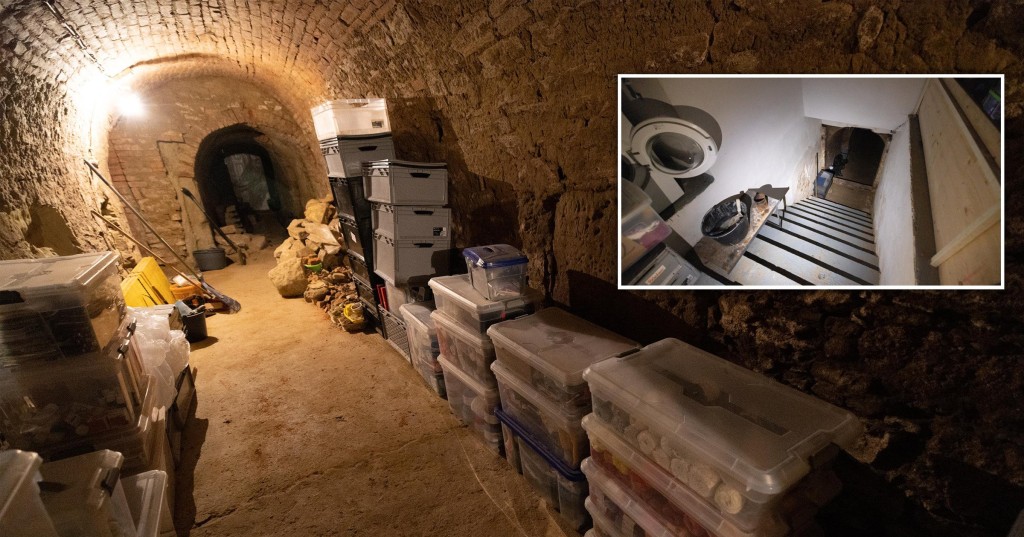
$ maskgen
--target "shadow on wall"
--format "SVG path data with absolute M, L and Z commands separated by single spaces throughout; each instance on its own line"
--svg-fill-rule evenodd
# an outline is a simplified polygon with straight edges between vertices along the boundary
M 515 189 L 507 182 L 479 175 L 470 171 L 458 137 L 448 117 L 440 111 L 434 99 L 429 97 L 414 97 L 389 100 L 388 105 L 397 158 L 405 160 L 446 163 L 449 174 L 449 206 L 458 209 L 452 211 L 453 255 L 458 258 L 453 260 L 452 268 L 461 273 L 461 248 L 477 245 L 501 243 L 522 247 L 518 224 L 518 201 Z
M 30 222 L 25 232 L 25 241 L 40 249 L 48 249 L 60 256 L 72 255 L 82 253 L 82 249 L 63 216 L 58 209 L 48 205 L 33 204 L 29 209 Z

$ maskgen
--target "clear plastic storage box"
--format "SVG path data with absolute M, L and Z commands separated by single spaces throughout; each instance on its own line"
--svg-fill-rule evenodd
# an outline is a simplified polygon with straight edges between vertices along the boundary
M 173 517 L 170 507 L 167 484 L 168 476 L 166 472 L 159 470 L 153 470 L 128 477 L 122 478 L 121 482 L 129 509 L 132 515 L 138 537 L 158 537 L 162 535 L 174 535 Z
M 311 109 L 316 135 L 319 140 L 323 140 L 341 135 L 381 134 L 390 132 L 390 126 L 385 99 L 379 98 L 369 99 L 345 99 L 328 101 Z
M 463 256 L 466 262 L 471 283 L 478 293 L 490 300 L 498 300 L 519 297 L 527 290 L 527 257 L 515 247 L 505 244 L 496 244 L 463 249 Z
M 448 202 L 448 172 L 445 163 L 425 163 L 396 160 L 392 157 L 383 157 L 380 159 L 367 163 L 363 170 L 365 192 L 368 200 L 379 203 L 394 205 L 409 205 L 442 206 Z
M 861 435 L 862 427 L 855 415 L 677 340 L 666 338 L 627 356 L 607 360 L 590 367 L 583 375 L 591 387 L 595 415 L 639 451 L 655 460 L 678 460 L 676 475 L 691 491 L 717 504 L 738 523 L 748 528 L 757 525 L 776 497 L 792 488 L 811 471 L 817 457 L 832 450 L 831 444 L 848 447 Z
M 105 348 L 117 332 L 126 311 L 117 268 L 117 255 L 111 252 L 26 260 L 0 261 L 0 367 L 13 367 L 37 362 L 98 352 Z
M 57 537 L 57 533 L 41 499 L 38 483 L 42 478 L 39 471 L 42 459 L 35 453 L 13 449 L 0 451 L 0 535 L 7 537 Z
M 394 284 L 404 284 L 408 282 L 421 282 L 438 275 L 444 275 L 449 273 L 451 237 L 429 239 L 395 239 L 376 233 L 373 251 L 375 272 L 384 279 Z
M 644 191 L 629 181 L 621 181 L 621 238 L 622 268 L 627 269 L 638 261 L 648 252 L 667 238 L 671 232 L 670 227 L 651 206 L 651 200 Z
M 373 203 L 373 225 L 375 232 L 396 239 L 425 239 L 432 240 L 436 238 L 451 237 L 450 228 L 451 224 L 450 209 L 436 206 L 400 206 L 377 203 Z
M 633 447 L 592 416 L 587 416 L 583 422 L 590 439 L 591 447 L 590 462 L 616 478 L 619 483 L 645 504 L 669 526 L 685 527 L 694 523 L 706 529 L 715 535 L 771 537 L 784 535 L 787 529 L 776 509 L 763 509 L 772 506 L 759 505 L 760 512 L 758 517 L 745 527 L 739 525 L 723 510 L 734 511 L 737 506 L 743 507 L 745 500 L 736 496 L 734 491 L 724 487 L 708 497 L 697 494 L 671 472 L 671 460 L 658 464 Z M 703 479 L 700 468 L 686 467 L 677 461 L 676 466 L 677 473 L 694 472 L 693 479 Z M 664 467 L 665 463 L 670 466 L 667 471 Z
M 80 357 L 50 364 L 14 369 L 0 375 L 0 430 L 4 431 L 9 442 L 20 449 L 39 451 L 90 437 L 128 430 L 136 424 L 142 408 L 147 388 L 140 376 L 141 364 L 137 362 L 136 346 L 128 344 L 122 348 L 111 349 L 106 356 Z
M 556 405 L 520 379 L 510 374 L 501 362 L 495 362 L 491 366 L 496 378 L 503 411 L 532 433 L 537 440 L 546 450 L 562 460 L 567 465 L 575 468 L 589 452 L 589 445 L 586 434 L 581 425 L 581 417 L 590 410 L 573 408 L 568 413 L 566 407 Z
M 319 145 L 327 166 L 329 177 L 362 177 L 364 163 L 384 159 L 395 159 L 395 154 L 393 140 L 390 134 L 343 135 L 327 140 L 321 140 Z
M 530 431 L 502 410 L 494 412 L 503 426 L 503 434 L 513 434 L 515 441 L 515 448 L 518 458 L 520 471 L 536 492 L 556 510 L 578 531 L 588 525 L 589 518 L 584 507 L 584 500 L 588 493 L 587 478 L 577 469 L 571 468 L 540 444 Z M 506 437 L 506 447 L 510 443 Z
M 401 305 L 398 309 L 401 316 L 405 322 L 411 357 L 414 364 L 424 363 L 440 374 L 440 368 L 437 362 L 437 357 L 440 353 L 440 348 L 434 321 L 431 316 L 432 309 L 422 304 L 411 303 Z
M 620 537 L 674 537 L 681 535 L 696 537 L 708 535 L 708 531 L 698 525 L 683 529 L 685 533 L 673 532 L 648 505 L 629 494 L 617 482 L 588 459 L 582 464 L 590 484 L 590 494 L 585 503 L 585 507 L 592 517 L 595 529 L 598 535 Z
M 433 291 L 435 303 L 438 309 L 465 326 L 482 334 L 493 324 L 525 315 L 540 309 L 544 295 L 539 291 L 530 288 L 520 297 L 498 301 L 491 301 L 482 296 L 473 287 L 467 274 L 432 278 L 428 283 Z
M 592 364 L 638 347 L 637 343 L 558 308 L 547 308 L 534 314 L 493 325 L 487 331 L 493 342 L 497 359 L 510 373 L 528 384 L 558 405 L 566 407 L 564 412 L 571 413 L 575 408 L 590 409 L 590 393 L 588 385 L 583 379 L 583 371 Z
M 108 450 L 102 450 L 70 458 L 44 464 L 40 468 L 43 479 L 48 482 L 62 484 L 63 488 L 43 495 L 43 501 L 59 535 L 86 535 L 92 537 L 116 537 L 136 535 L 136 528 L 120 482 L 120 476 L 124 459 L 120 453 Z
M 443 354 L 437 358 L 442 367 L 448 402 L 453 413 L 460 421 L 472 430 L 497 454 L 502 455 L 502 443 L 500 423 L 493 413 L 500 403 L 497 390 L 481 384 L 447 360 Z
M 430 313 L 435 325 L 440 352 L 452 363 L 476 381 L 491 388 L 496 387 L 494 376 L 490 369 L 490 365 L 495 359 L 495 353 L 494 348 L 489 338 L 472 332 L 441 311 L 435 311 Z

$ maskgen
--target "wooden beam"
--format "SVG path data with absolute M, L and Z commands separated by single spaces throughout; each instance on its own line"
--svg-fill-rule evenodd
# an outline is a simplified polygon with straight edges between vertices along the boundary
M 991 227 L 999 222 L 1000 218 L 1000 211 L 998 206 L 993 206 L 963 230 L 960 234 L 955 237 L 932 257 L 930 264 L 935 267 L 939 267 L 944 262 L 954 255 Z

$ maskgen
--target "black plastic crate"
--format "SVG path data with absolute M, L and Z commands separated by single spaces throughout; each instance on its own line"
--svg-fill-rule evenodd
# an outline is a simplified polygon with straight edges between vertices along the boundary
M 362 176 L 354 177 L 330 177 L 329 180 L 331 185 L 338 214 L 353 220 L 372 218 L 372 212 L 370 203 L 365 196 Z

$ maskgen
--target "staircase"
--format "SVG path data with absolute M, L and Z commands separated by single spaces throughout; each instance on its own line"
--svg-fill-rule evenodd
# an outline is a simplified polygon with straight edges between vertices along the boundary
M 872 217 L 868 213 L 820 198 L 809 197 L 787 208 L 781 224 L 777 214 L 771 217 L 750 244 L 741 262 L 728 276 L 729 283 L 744 285 L 819 285 L 842 286 L 877 285 L 879 281 L 879 271 L 874 239 Z

